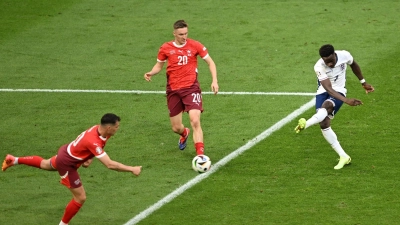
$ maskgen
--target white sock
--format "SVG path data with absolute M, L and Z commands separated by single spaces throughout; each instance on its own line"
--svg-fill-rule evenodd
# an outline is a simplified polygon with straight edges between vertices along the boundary
M 67 224 L 62 221 L 60 221 L 59 225 L 69 225 Z
M 343 149 L 338 141 L 337 136 L 333 130 L 332 131 L 331 127 L 329 127 L 325 129 L 321 129 L 323 135 L 326 140 L 332 147 L 337 153 L 340 157 L 349 157 Z
M 16 165 L 18 164 L 18 161 L 19 157 L 15 157 L 13 164 Z
M 313 116 L 306 121 L 306 125 L 305 128 L 307 128 L 311 126 L 319 123 L 325 119 L 328 115 L 327 110 L 324 108 L 320 108 Z

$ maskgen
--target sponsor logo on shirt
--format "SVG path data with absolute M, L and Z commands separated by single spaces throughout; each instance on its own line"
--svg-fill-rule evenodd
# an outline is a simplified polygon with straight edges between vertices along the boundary
M 80 179 L 78 179 L 74 181 L 74 184 L 77 185 L 81 183 Z

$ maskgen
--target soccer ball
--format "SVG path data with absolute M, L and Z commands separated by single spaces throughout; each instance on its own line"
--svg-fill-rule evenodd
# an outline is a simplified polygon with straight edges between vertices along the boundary
M 211 161 L 209 157 L 205 155 L 198 155 L 194 157 L 192 161 L 192 167 L 196 172 L 203 173 L 209 171 L 211 167 Z

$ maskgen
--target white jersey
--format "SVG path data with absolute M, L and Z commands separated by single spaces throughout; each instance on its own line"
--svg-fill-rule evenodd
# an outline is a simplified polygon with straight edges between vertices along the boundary
M 346 96 L 347 90 L 345 87 L 346 79 L 346 73 L 347 65 L 351 65 L 353 62 L 353 58 L 351 54 L 347 51 L 343 50 L 335 51 L 337 57 L 337 61 L 333 69 L 329 67 L 324 63 L 322 58 L 318 60 L 314 67 L 318 80 L 318 84 L 317 95 L 326 92 L 326 91 L 323 87 L 320 82 L 324 80 L 329 79 L 332 85 L 332 88 L 336 91 L 342 93 Z

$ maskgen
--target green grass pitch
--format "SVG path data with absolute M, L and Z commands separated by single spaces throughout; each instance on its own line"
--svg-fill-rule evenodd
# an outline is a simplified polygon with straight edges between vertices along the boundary
M 297 135 L 293 131 L 297 118 L 231 161 L 211 175 L 144 218 L 137 224 L 238 224 L 354 224 L 398 224 L 400 207 L 400 184 L 397 177 L 400 166 L 398 136 L 399 107 L 398 98 L 400 40 L 399 2 L 390 0 L 340 1 L 283 0 L 279 1 L 206 1 L 130 1 L 80 0 L 62 1 L 2 0 L 0 6 L 0 158 L 7 154 L 53 156 L 60 146 L 72 140 L 83 130 L 96 123 L 105 112 L 113 112 L 122 117 L 120 130 L 108 143 L 105 149 L 111 158 L 126 164 L 144 166 L 140 177 L 108 170 L 96 160 L 88 169 L 79 169 L 88 199 L 80 211 L 71 221 L 70 225 L 122 225 L 198 175 L 190 167 L 195 151 L 191 140 L 185 152 L 177 149 L 177 137 L 170 128 L 164 94 L 104 93 L 77 92 L 72 90 L 121 90 L 164 91 L 166 79 L 163 71 L 148 83 L 143 78 L 143 74 L 151 69 L 156 61 L 157 52 L 162 43 L 173 39 L 172 23 L 183 18 L 189 23 L 189 37 L 202 41 L 217 65 L 220 92 L 269 92 L 312 93 L 317 89 L 313 67 L 318 58 L 318 47 L 327 43 L 351 52 L 361 68 L 367 81 L 375 87 L 376 92 L 366 95 L 352 72 L 348 71 L 348 96 L 362 100 L 365 105 L 357 107 L 344 106 L 331 124 L 345 150 L 352 158 L 352 164 L 339 171 L 333 170 L 337 156 L 323 138 L 317 125 Z M 202 121 L 207 155 L 216 163 L 311 100 L 312 96 L 290 95 L 259 95 L 205 94 Z M 23 166 L 19 166 L 0 173 L 0 225 L 58 224 L 67 203 L 71 198 L 70 194 L 59 182 L 58 174 Z M 204 92 L 210 91 L 211 77 L 205 63 L 199 60 L 199 78 Z M 4 89 L 38 89 L 71 90 L 71 92 L 17 92 Z M 298 117 L 309 117 L 315 110 L 311 108 Z M 184 117 L 184 123 L 189 125 L 188 117 Z

